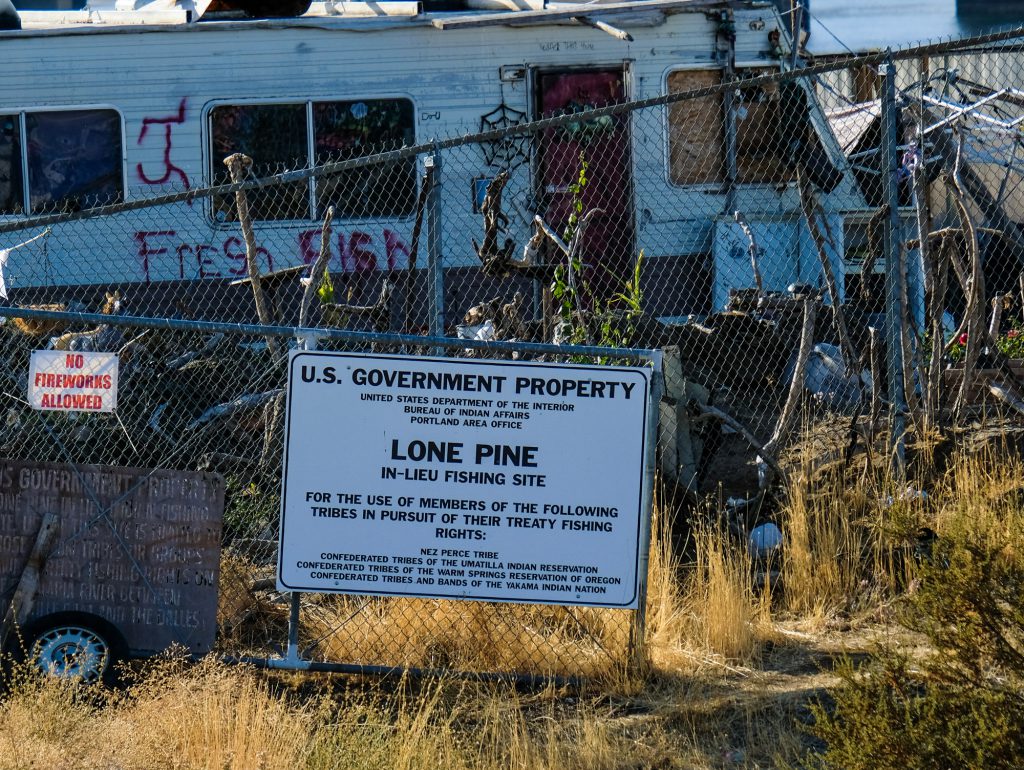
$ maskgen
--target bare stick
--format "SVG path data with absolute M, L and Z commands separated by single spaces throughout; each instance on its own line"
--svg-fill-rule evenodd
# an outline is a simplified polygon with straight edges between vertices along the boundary
M 1019 413 L 1024 414 L 1024 403 L 1018 398 L 1011 394 L 1009 390 L 1001 383 L 991 383 L 989 386 L 989 392 L 1002 402 L 1006 404 Z
M 741 211 L 737 210 L 733 215 L 735 220 L 741 228 L 748 241 L 748 251 L 752 269 L 758 299 L 763 295 L 763 282 L 759 266 L 757 245 L 753 231 L 744 217 Z
M 802 210 L 812 238 L 816 246 L 832 308 L 837 336 L 850 373 L 856 368 L 859 357 L 853 346 L 848 334 L 835 275 L 826 248 L 825 240 L 817 223 L 817 202 L 806 175 L 802 171 L 798 173 L 798 180 Z
M 306 327 L 309 311 L 312 304 L 313 297 L 317 295 L 323 280 L 331 254 L 330 249 L 331 226 L 334 214 L 334 206 L 329 206 L 326 212 L 322 227 L 322 233 L 320 251 L 311 269 L 309 283 L 305 286 L 300 306 L 299 321 L 299 327 Z
M 246 263 L 260 324 L 267 326 L 272 325 L 272 319 L 262 285 L 257 259 L 257 248 L 245 191 L 240 190 L 235 193 L 236 205 L 240 224 L 246 248 Z M 223 160 L 228 169 L 233 183 L 237 184 L 243 181 L 244 175 L 252 167 L 252 159 L 241 153 L 234 153 Z M 278 344 L 276 339 L 269 335 L 266 337 L 270 353 L 276 357 L 278 353 Z
M 957 399 L 954 406 L 954 413 L 958 413 L 965 407 L 979 356 L 984 326 L 984 311 L 983 307 L 984 281 L 975 226 L 966 203 L 966 195 L 960 182 L 960 152 L 963 142 L 958 142 L 958 154 L 953 171 L 949 176 L 949 187 L 954 202 L 959 213 L 968 251 L 970 276 L 967 289 L 967 306 L 963 325 L 967 335 L 964 359 L 964 373 Z
M 991 300 L 992 308 L 992 314 L 988 331 L 990 342 L 994 347 L 999 336 L 1001 324 L 1001 315 L 1003 310 L 1006 294 L 999 293 Z
M 881 399 L 882 386 L 881 381 L 883 369 L 883 353 L 878 331 L 875 327 L 869 327 L 870 367 L 872 382 L 872 388 L 869 421 L 869 445 L 873 446 L 882 406 Z
M 927 411 L 936 422 L 940 417 L 942 378 L 941 364 L 945 345 L 944 335 L 943 318 L 951 257 L 950 253 L 954 248 L 952 238 L 942 238 L 937 250 L 930 251 L 936 261 L 935 279 L 930 300 L 931 330 L 932 335 L 927 388 L 928 407 Z
M 186 430 L 193 430 L 213 420 L 236 412 L 260 407 L 283 394 L 285 389 L 280 388 L 265 392 L 244 395 L 232 401 L 219 404 L 209 408 L 186 426 Z
M 699 412 L 704 415 L 718 420 L 729 427 L 743 437 L 753 449 L 757 451 L 759 457 L 781 478 L 785 478 L 785 473 L 774 458 L 764 448 L 751 432 L 730 415 L 714 406 L 703 404 L 694 400 L 691 405 Z
M 789 434 L 804 388 L 806 365 L 813 347 L 813 334 L 817 311 L 817 298 L 805 297 L 803 301 L 803 319 L 800 340 L 794 373 L 790 382 L 786 400 L 773 435 L 764 447 L 761 457 L 764 465 L 768 465 L 768 458 L 775 458 Z M 768 487 L 771 480 L 767 473 L 761 473 L 761 489 Z
M 539 228 L 565 255 L 569 255 L 569 248 L 558 234 L 537 214 L 533 220 Z
M 406 333 L 411 333 L 411 321 L 413 310 L 413 298 L 412 294 L 420 240 L 426 205 L 430 189 L 434 178 L 433 174 L 424 173 L 417 201 L 415 217 L 409 253 L 405 284 L 405 303 L 403 325 L 402 329 Z

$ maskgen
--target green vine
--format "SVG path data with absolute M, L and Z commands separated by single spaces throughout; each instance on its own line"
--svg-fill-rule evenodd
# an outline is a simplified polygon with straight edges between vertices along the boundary
M 566 339 L 569 344 L 594 344 L 607 347 L 627 347 L 632 343 L 637 321 L 642 313 L 642 299 L 641 279 L 643 252 L 639 254 L 630 277 L 625 282 L 622 289 L 612 295 L 602 307 L 595 308 L 597 323 L 592 333 L 582 312 L 584 297 L 592 295 L 583 276 L 583 261 L 580 250 L 576 249 L 567 262 L 556 266 L 552 287 L 552 294 L 558 304 L 559 318 L 568 331 Z M 589 181 L 588 174 L 589 164 L 581 151 L 579 172 L 576 181 L 567 188 L 572 195 L 571 213 L 563 233 L 564 242 L 569 245 L 577 234 L 583 214 L 583 193 Z

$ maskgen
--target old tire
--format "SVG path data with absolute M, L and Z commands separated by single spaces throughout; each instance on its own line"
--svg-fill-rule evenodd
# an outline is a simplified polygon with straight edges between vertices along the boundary
M 102 682 L 108 684 L 113 683 L 115 662 L 126 658 L 126 647 L 120 634 L 113 626 L 99 618 L 82 613 L 59 613 L 41 619 L 27 629 L 25 649 L 28 661 L 42 673 L 70 679 L 77 678 L 86 683 Z

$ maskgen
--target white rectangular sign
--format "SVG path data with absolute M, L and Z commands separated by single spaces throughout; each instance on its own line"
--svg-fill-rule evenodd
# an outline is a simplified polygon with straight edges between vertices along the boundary
M 637 606 L 642 522 L 649 511 L 642 510 L 650 372 L 644 369 L 298 351 L 290 355 L 278 584 L 281 590 L 392 595 L 628 608 Z
M 116 408 L 118 372 L 118 357 L 116 353 L 36 350 L 31 354 L 28 389 L 28 400 L 32 408 L 49 411 L 113 412 Z

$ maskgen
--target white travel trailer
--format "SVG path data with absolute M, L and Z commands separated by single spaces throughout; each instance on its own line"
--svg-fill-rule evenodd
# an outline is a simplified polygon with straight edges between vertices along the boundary
M 0 226 L 22 222 L 26 227 L 0 234 L 0 248 L 8 248 L 41 232 L 33 217 L 227 182 L 223 157 L 240 150 L 254 157 L 259 176 L 321 161 L 479 132 L 587 106 L 715 85 L 725 76 L 765 74 L 786 67 L 784 24 L 771 3 L 664 0 L 619 4 L 538 4 L 536 0 L 463 0 L 463 9 L 428 11 L 415 2 L 316 2 L 299 18 L 249 19 L 200 12 L 208 4 L 168 0 L 112 0 L 77 11 L 22 12 L 20 30 L 0 31 L 4 78 L 0 91 Z M 728 287 L 752 285 L 745 240 L 730 215 L 741 209 L 763 240 L 765 288 L 780 289 L 794 281 L 818 282 L 816 252 L 799 218 L 799 196 L 781 169 L 783 152 L 772 144 L 785 114 L 775 89 L 749 89 L 724 101 L 720 94 L 614 117 L 601 139 L 589 138 L 591 169 L 613 164 L 599 201 L 606 220 L 591 237 L 620 242 L 606 249 L 617 270 L 643 250 L 656 313 L 672 316 L 722 307 Z M 245 256 L 231 200 L 205 198 L 57 224 L 50 235 L 9 253 L 3 274 L 8 288 L 44 298 L 48 288 L 227 280 L 245 276 Z M 336 206 L 331 272 L 373 272 L 406 267 L 412 244 L 422 157 L 331 178 L 294 183 L 252 203 L 264 271 L 308 263 L 319 248 L 319 223 L 328 204 Z M 470 240 L 482 236 L 478 205 L 487 182 L 503 168 L 513 169 L 504 197 L 512 239 L 524 243 L 534 212 L 557 224 L 568 212 L 581 139 L 546 131 L 512 142 L 468 145 L 443 158 L 439 229 L 433 241 L 452 274 L 480 268 Z M 823 158 L 836 168 L 822 201 L 834 223 L 833 256 L 842 276 L 842 213 L 865 206 L 820 108 L 809 91 L 806 110 Z

